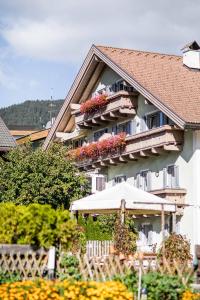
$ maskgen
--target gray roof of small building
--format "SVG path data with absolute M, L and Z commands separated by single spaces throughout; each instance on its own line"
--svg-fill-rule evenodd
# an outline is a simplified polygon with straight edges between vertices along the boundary
M 13 137 L 10 133 L 8 128 L 6 126 L 4 122 L 0 116 L 0 151 L 6 151 L 10 149 L 11 147 L 15 147 L 16 145 L 15 139 Z

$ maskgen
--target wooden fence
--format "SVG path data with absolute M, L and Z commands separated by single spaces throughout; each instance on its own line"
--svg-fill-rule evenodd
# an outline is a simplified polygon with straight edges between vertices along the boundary
M 27 245 L 0 245 L 0 269 L 11 274 L 17 272 L 20 276 L 24 280 L 28 279 L 41 278 L 43 275 L 47 265 L 48 259 L 48 252 L 43 249 L 35 250 L 31 247 Z
M 151 271 L 156 272 L 163 274 L 169 274 L 173 275 L 175 274 L 179 276 L 183 284 L 187 284 L 194 272 L 192 266 L 191 262 L 181 263 L 175 260 L 170 262 L 166 260 L 161 261 L 153 259 L 146 259 L 140 260 L 136 259 L 128 260 L 121 260 L 119 256 L 114 255 L 110 255 L 106 257 L 97 257 L 89 258 L 85 255 L 86 256 L 77 256 L 79 263 L 79 270 L 82 275 L 84 280 L 90 280 L 101 281 L 112 280 L 113 277 L 117 275 L 123 275 L 129 270 L 134 270 L 137 274 L 140 270 L 144 274 Z
M 86 253 L 89 258 L 98 256 L 96 257 L 108 256 L 110 253 L 110 249 L 113 244 L 113 242 L 108 240 L 109 241 L 105 241 L 89 240 L 91 241 L 87 241 L 86 248 Z
M 82 256 L 76 255 L 79 262 L 78 270 L 84 280 L 89 280 L 104 281 L 113 279 L 113 276 L 125 274 L 128 270 L 134 270 L 135 272 L 139 272 L 145 273 L 151 271 L 156 271 L 165 274 L 177 274 L 182 280 L 183 284 L 187 283 L 193 274 L 193 269 L 191 263 L 186 262 L 184 263 L 180 263 L 174 260 L 170 262 L 166 260 L 159 261 L 153 258 L 149 258 L 141 260 L 137 259 L 121 260 L 119 256 L 113 255 L 108 255 L 91 257 L 86 254 Z M 43 276 L 48 264 L 48 252 L 42 249 L 36 251 L 28 246 L 9 246 L 0 246 L 0 269 L 9 273 L 17 272 L 23 280 L 39 278 Z M 63 252 L 57 256 L 56 269 L 54 271 L 65 274 L 66 270 L 61 264 Z

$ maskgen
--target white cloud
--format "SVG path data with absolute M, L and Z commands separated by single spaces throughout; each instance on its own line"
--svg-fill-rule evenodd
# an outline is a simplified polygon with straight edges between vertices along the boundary
M 166 1 L 162 0 L 143 0 L 139 1 L 133 0 L 103 0 L 99 1 L 87 0 L 67 0 L 28 0 L 17 0 L 13 1 L 1 0 L 0 6 L 3 23 L 0 33 L 15 54 L 42 60 L 68 62 L 81 61 L 92 43 L 114 45 L 118 46 L 162 51 L 171 52 L 178 52 L 179 48 L 185 43 L 195 38 L 200 40 L 200 35 L 198 30 L 200 23 L 198 12 L 200 8 L 200 2 L 197 0 L 178 0 L 174 1 L 170 0 Z

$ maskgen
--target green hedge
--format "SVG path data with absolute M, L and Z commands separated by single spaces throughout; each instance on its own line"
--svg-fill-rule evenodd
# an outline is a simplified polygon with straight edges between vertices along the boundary
M 56 210 L 52 209 L 49 205 L 32 204 L 28 206 L 17 206 L 12 203 L 0 203 L 0 243 L 11 244 L 28 244 L 37 247 L 43 247 L 48 248 L 51 246 L 61 246 L 63 250 L 68 250 L 77 245 L 83 234 L 77 228 L 76 220 L 71 219 L 69 211 L 60 209 Z
M 91 215 L 86 218 L 81 217 L 83 216 L 79 216 L 78 222 L 84 229 L 87 241 L 88 240 L 97 240 L 101 241 L 106 240 L 112 240 L 113 238 L 115 219 L 116 221 L 116 215 L 112 214 L 108 215 L 105 215 L 97 216 L 96 221 Z

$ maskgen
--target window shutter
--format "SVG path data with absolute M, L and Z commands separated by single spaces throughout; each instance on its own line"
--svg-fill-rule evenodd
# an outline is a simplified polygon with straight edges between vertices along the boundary
M 139 188 L 140 188 L 140 174 L 139 172 L 136 176 L 136 187 Z
M 140 122 L 140 126 L 141 132 L 145 131 L 146 129 L 146 116 L 142 117 L 144 118 L 141 118 Z
M 147 177 L 148 175 L 147 180 L 147 191 L 151 191 L 152 187 L 152 179 L 151 181 L 152 177 L 151 171 L 148 171 Z
M 114 134 L 115 136 L 117 133 L 117 125 L 113 125 L 115 126 L 112 126 L 112 131 Z
M 136 120 L 133 120 L 131 123 L 131 134 L 136 134 Z
M 101 191 L 105 189 L 105 177 L 96 177 L 96 189 L 97 191 Z
M 163 171 L 163 188 L 166 188 L 167 186 L 167 168 L 164 168 Z
M 129 121 L 127 124 L 127 132 L 126 133 L 130 135 L 131 135 L 131 123 L 133 122 Z
M 175 180 L 175 187 L 179 187 L 179 166 L 174 166 Z

